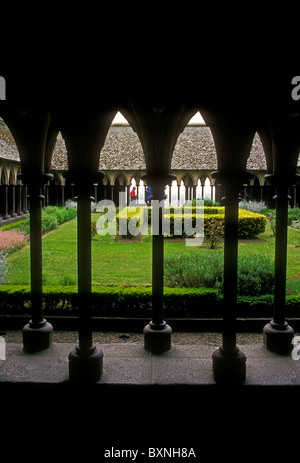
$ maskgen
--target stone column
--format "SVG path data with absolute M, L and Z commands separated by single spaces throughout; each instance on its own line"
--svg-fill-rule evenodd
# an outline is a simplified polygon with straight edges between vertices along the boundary
M 43 295 L 42 272 L 42 225 L 41 221 L 42 213 L 42 204 L 43 196 L 40 194 L 44 184 L 48 181 L 53 178 L 52 174 L 40 174 L 39 179 L 37 175 L 25 181 L 28 186 L 30 201 L 30 261 L 31 283 L 31 319 L 28 324 L 23 327 L 23 345 L 25 350 L 29 352 L 34 352 L 51 347 L 53 327 L 43 316 Z
M 6 185 L 3 185 L 5 193 L 5 215 L 3 217 L 4 220 L 6 220 L 10 218 L 11 217 L 8 212 L 8 189 L 9 185 L 8 184 L 4 184 Z
M 61 193 L 61 207 L 64 207 L 65 205 L 65 199 L 64 195 L 65 191 L 65 185 L 60 185 Z
M 23 212 L 24 214 L 28 214 L 29 213 L 28 208 L 28 186 L 25 184 L 23 184 L 22 192 L 23 194 Z
M 11 217 L 17 217 L 18 214 L 16 212 L 16 186 L 14 183 L 12 186 L 11 184 L 12 194 L 12 210 Z
M 237 288 L 238 245 L 238 218 L 239 204 L 238 196 L 240 184 L 243 183 L 243 177 L 247 173 L 243 172 L 231 175 L 220 171 L 213 174 L 217 181 L 225 187 L 225 223 L 224 246 L 224 285 L 223 308 L 223 323 L 222 346 L 213 353 L 213 374 L 216 382 L 225 383 L 239 383 L 245 381 L 246 375 L 246 358 L 244 354 L 236 345 Z
M 151 188 L 152 194 L 151 202 L 152 212 L 152 299 L 152 320 L 144 329 L 144 345 L 146 350 L 155 353 L 160 353 L 171 349 L 171 338 L 172 328 L 164 321 L 163 312 L 164 275 L 164 239 L 162 227 L 163 223 L 163 202 L 166 198 L 164 191 L 165 185 L 175 179 L 175 176 L 168 174 L 160 176 L 146 175 L 141 178 L 146 181 Z
M 286 355 L 292 350 L 292 341 L 294 334 L 293 328 L 289 326 L 285 319 L 286 276 L 287 254 L 288 206 L 289 197 L 288 194 L 288 186 L 295 183 L 300 176 L 295 175 L 288 178 L 273 174 L 268 174 L 264 177 L 276 188 L 276 196 L 272 199 L 276 199 L 276 223 L 275 246 L 275 269 L 274 292 L 273 320 L 264 327 L 263 331 L 265 347 L 269 350 L 276 353 Z
M 80 176 L 75 177 L 70 174 L 72 180 L 75 184 L 77 196 L 77 261 L 78 283 L 79 332 L 79 345 L 69 353 L 69 377 L 70 381 L 79 382 L 89 382 L 98 380 L 101 376 L 102 371 L 103 357 L 102 351 L 93 344 L 92 335 L 91 294 L 92 277 L 91 270 L 91 202 L 94 198 L 90 196 L 92 187 L 95 182 L 95 180 L 89 178 L 85 179 Z
M 17 214 L 18 216 L 22 216 L 23 215 L 22 206 L 23 187 L 23 186 L 19 184 L 17 186 L 17 193 L 18 203 Z

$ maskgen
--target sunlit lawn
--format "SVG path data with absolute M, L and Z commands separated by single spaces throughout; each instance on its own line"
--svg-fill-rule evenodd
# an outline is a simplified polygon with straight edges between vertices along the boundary
M 141 241 L 116 241 L 114 237 L 96 235 L 92 242 L 92 274 L 93 284 L 112 285 L 144 286 L 151 285 L 151 263 L 152 241 L 151 236 L 143 236 Z M 43 236 L 43 282 L 48 285 L 65 284 L 77 284 L 77 254 L 76 233 L 77 223 L 75 219 L 62 225 L 53 231 Z M 30 284 L 30 260 L 29 245 L 26 246 L 8 256 L 7 260 L 11 264 L 6 283 L 11 284 Z M 275 249 L 275 240 L 267 223 L 266 231 L 254 240 L 240 240 L 239 245 L 239 254 L 260 253 L 268 256 L 274 261 Z M 287 276 L 300 273 L 300 243 L 300 230 L 288 228 L 288 255 Z M 207 248 L 207 243 L 197 247 L 186 246 L 185 241 L 165 239 L 165 256 L 183 253 L 199 253 L 216 252 Z M 223 242 L 218 248 L 223 249 Z M 95 215 L 94 220 L 99 216 Z

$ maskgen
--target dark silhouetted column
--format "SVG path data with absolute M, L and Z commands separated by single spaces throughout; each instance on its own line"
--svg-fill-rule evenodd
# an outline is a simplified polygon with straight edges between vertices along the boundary
M 5 220 L 9 219 L 11 217 L 9 213 L 8 212 L 8 189 L 9 185 L 3 185 L 5 190 L 5 214 L 3 218 Z
M 164 274 L 164 239 L 162 226 L 163 224 L 163 202 L 166 198 L 164 191 L 166 185 L 176 177 L 170 174 L 161 177 L 148 175 L 141 177 L 150 185 L 152 193 L 151 203 L 152 211 L 152 225 L 154 220 L 158 220 L 152 236 L 152 320 L 144 329 L 144 343 L 145 349 L 154 353 L 160 353 L 171 349 L 171 338 L 172 328 L 164 321 L 163 312 Z
M 236 345 L 236 328 L 237 306 L 237 279 L 238 257 L 238 195 L 240 186 L 243 182 L 242 177 L 243 173 L 239 173 L 235 176 L 226 175 L 221 172 L 215 172 L 214 176 L 225 188 L 225 223 L 224 246 L 224 285 L 223 308 L 223 335 L 222 346 L 213 353 L 213 374 L 216 382 L 229 383 L 237 383 L 245 381 L 246 375 L 246 358 L 244 354 Z
M 28 324 L 23 327 L 23 345 L 25 350 L 29 352 L 33 352 L 45 349 L 51 345 L 53 328 L 51 324 L 47 322 L 43 315 L 43 294 L 42 271 L 42 209 L 41 204 L 43 197 L 41 194 L 41 190 L 44 183 L 53 178 L 52 174 L 41 174 L 39 178 L 35 178 L 28 181 L 28 187 L 30 199 L 30 264 L 31 286 L 31 319 Z
M 83 382 L 89 382 L 98 380 L 101 376 L 103 361 L 103 352 L 93 344 L 92 335 L 91 294 L 92 277 L 91 270 L 92 257 L 91 256 L 91 201 L 94 199 L 90 196 L 93 182 L 80 177 L 73 180 L 75 184 L 77 196 L 77 261 L 78 283 L 79 327 L 79 344 L 69 355 L 69 377 L 70 381 Z
M 285 319 L 286 278 L 287 252 L 288 216 L 288 203 L 289 199 L 288 192 L 288 186 L 292 183 L 293 178 L 281 178 L 277 175 L 269 174 L 264 177 L 276 188 L 276 195 L 274 198 L 276 201 L 276 222 L 275 245 L 275 270 L 274 291 L 273 320 L 265 326 L 263 330 L 265 347 L 269 350 L 279 354 L 288 354 L 292 348 L 292 340 L 294 336 L 294 329 L 290 327 Z M 295 174 L 294 182 L 298 179 Z

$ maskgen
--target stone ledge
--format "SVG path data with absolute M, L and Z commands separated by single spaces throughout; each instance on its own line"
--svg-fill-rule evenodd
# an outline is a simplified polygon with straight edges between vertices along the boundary
M 104 355 L 103 362 L 103 371 L 101 379 L 95 384 L 113 386 L 210 386 L 215 385 L 212 373 L 212 354 L 216 348 L 212 346 L 202 345 L 174 345 L 171 350 L 160 355 L 153 355 L 145 351 L 142 345 L 135 343 L 119 344 L 99 344 Z M 29 384 L 68 384 L 68 355 L 75 345 L 67 343 L 55 343 L 47 350 L 32 354 L 24 353 L 21 344 L 7 343 L 6 360 L 0 360 L 0 383 Z M 261 345 L 245 345 L 239 347 L 246 356 L 246 380 L 243 386 L 300 386 L 300 361 L 293 360 L 291 356 L 279 356 L 268 351 Z

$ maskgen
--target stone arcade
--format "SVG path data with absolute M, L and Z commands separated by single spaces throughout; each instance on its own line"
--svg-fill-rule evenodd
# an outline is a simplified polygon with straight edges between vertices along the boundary
M 50 347 L 52 328 L 43 315 L 42 303 L 43 285 L 42 281 L 41 208 L 47 186 L 53 179 L 52 164 L 54 146 L 60 131 L 65 144 L 67 156 L 67 170 L 63 167 L 65 180 L 78 199 L 78 261 L 79 343 L 69 355 L 69 377 L 71 381 L 96 381 L 102 376 L 103 352 L 93 344 L 92 322 L 89 309 L 91 290 L 91 212 L 90 203 L 96 184 L 104 186 L 110 176 L 99 170 L 108 133 L 117 111 L 122 113 L 139 139 L 144 157 L 144 163 L 139 170 L 139 178 L 152 187 L 153 198 L 161 201 L 165 196 L 165 187 L 177 179 L 171 163 L 180 137 L 192 116 L 199 110 L 211 133 L 215 148 L 216 164 L 207 169 L 216 186 L 220 186 L 225 197 L 224 282 L 223 338 L 221 347 L 213 353 L 212 365 L 215 382 L 244 382 L 246 375 L 246 357 L 236 344 L 238 196 L 242 185 L 251 185 L 253 175 L 248 166 L 254 137 L 257 132 L 261 140 L 267 163 L 266 180 L 277 194 L 275 199 L 277 215 L 276 232 L 274 309 L 273 318 L 263 331 L 266 348 L 277 353 L 289 353 L 294 332 L 284 317 L 287 245 L 287 213 L 290 193 L 298 182 L 297 168 L 300 144 L 300 105 L 291 98 L 291 88 L 286 85 L 286 78 L 290 86 L 291 76 L 287 74 L 283 84 L 276 82 L 277 102 L 262 97 L 262 89 L 256 81 L 260 91 L 246 94 L 241 102 L 239 88 L 230 86 L 221 95 L 216 93 L 216 88 L 206 80 L 201 84 L 179 87 L 176 93 L 161 90 L 160 86 L 151 93 L 129 89 L 110 93 L 107 87 L 97 88 L 90 83 L 89 91 L 98 95 L 87 103 L 83 101 L 70 102 L 67 98 L 52 98 L 46 94 L 38 102 L 11 104 L 6 100 L 0 107 L 0 115 L 13 136 L 19 153 L 22 185 L 26 186 L 30 201 L 31 251 L 31 289 L 32 317 L 22 332 L 25 350 L 33 352 Z M 155 354 L 171 349 L 172 328 L 164 321 L 163 302 L 164 241 L 160 222 L 158 235 L 153 236 L 152 257 L 152 319 L 144 329 L 145 349 Z M 201 170 L 201 151 L 192 170 Z M 128 185 L 130 174 L 123 185 Z M 259 186 L 264 184 L 260 177 Z M 21 209 L 27 207 L 23 202 Z

